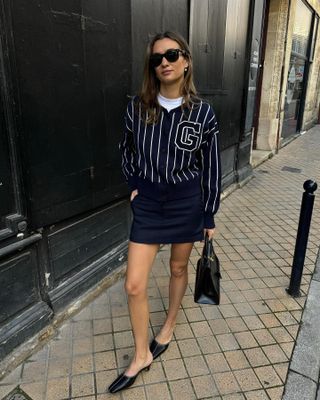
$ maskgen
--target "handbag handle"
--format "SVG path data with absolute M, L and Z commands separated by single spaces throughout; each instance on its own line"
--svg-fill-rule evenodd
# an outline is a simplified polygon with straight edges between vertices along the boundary
M 204 254 L 207 258 L 211 259 L 214 252 L 213 246 L 213 242 L 211 238 L 210 240 L 207 234 L 205 236 L 204 250 Z

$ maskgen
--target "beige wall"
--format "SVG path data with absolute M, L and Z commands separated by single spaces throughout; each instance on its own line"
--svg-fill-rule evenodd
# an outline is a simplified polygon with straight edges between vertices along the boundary
M 286 87 L 292 42 L 292 36 L 296 1 L 292 0 L 289 15 L 288 32 L 287 29 L 287 20 L 289 0 L 271 0 L 270 5 L 265 57 L 263 73 L 262 89 L 259 120 L 259 125 L 257 139 L 257 149 L 264 150 L 275 150 L 280 142 L 279 134 L 281 135 Z M 314 124 L 318 116 L 320 96 L 320 72 L 319 68 L 320 64 L 320 28 L 319 30 L 314 60 L 311 66 L 307 91 L 306 104 L 303 125 L 303 129 L 307 129 Z M 320 13 L 320 0 L 309 0 L 310 5 Z M 284 68 L 284 77 L 282 87 L 281 87 L 281 75 L 282 65 Z

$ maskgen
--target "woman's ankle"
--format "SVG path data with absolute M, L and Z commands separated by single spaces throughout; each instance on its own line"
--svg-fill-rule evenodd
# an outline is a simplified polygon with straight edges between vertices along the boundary
M 163 326 L 159 332 L 156 336 L 157 340 L 160 344 L 165 344 L 171 341 L 173 335 L 174 329 L 175 326 Z
M 151 359 L 152 357 L 152 352 L 151 354 L 149 347 L 148 350 L 142 352 L 136 353 L 135 354 L 133 360 L 135 362 L 140 363 L 138 364 L 143 363 Z

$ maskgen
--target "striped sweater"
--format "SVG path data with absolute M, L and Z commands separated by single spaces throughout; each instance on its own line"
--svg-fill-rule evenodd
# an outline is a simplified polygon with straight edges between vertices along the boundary
M 164 192 L 166 194 L 165 198 L 182 198 L 192 193 L 197 186 L 201 188 L 202 192 L 204 213 L 204 228 L 214 228 L 214 215 L 217 211 L 220 203 L 221 173 L 220 158 L 218 146 L 218 127 L 215 115 L 210 105 L 202 101 L 198 103 L 193 103 L 191 109 L 178 107 L 173 109 L 169 112 L 162 107 L 157 123 L 153 124 L 145 124 L 141 117 L 141 108 L 135 106 L 135 98 L 128 103 L 125 118 L 125 128 L 124 137 L 119 146 L 122 156 L 122 169 L 131 191 L 135 189 L 153 194 L 155 199 L 159 199 Z

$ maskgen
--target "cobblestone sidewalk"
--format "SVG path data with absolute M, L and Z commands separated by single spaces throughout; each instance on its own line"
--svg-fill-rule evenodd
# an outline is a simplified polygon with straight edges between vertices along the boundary
M 320 183 L 320 129 L 318 125 L 281 150 L 279 154 L 255 169 L 254 178 L 242 188 L 235 191 L 223 201 L 217 219 L 216 249 L 222 264 L 222 300 L 220 306 L 199 306 L 194 303 L 192 293 L 195 276 L 195 266 L 203 245 L 195 244 L 189 266 L 189 286 L 180 311 L 174 338 L 167 352 L 153 363 L 151 370 L 141 374 L 132 388 L 117 395 L 105 394 L 106 386 L 128 365 L 133 353 L 133 341 L 122 280 L 107 290 L 59 329 L 59 334 L 0 382 L 0 399 L 18 386 L 34 400 L 86 399 L 91 400 L 122 399 L 177 400 L 200 399 L 240 400 L 281 399 L 285 380 L 320 242 L 320 190 L 317 194 L 302 284 L 303 297 L 294 299 L 287 295 L 285 289 L 288 285 L 299 214 L 303 182 L 311 177 Z M 168 303 L 168 274 L 169 247 L 165 246 L 160 251 L 153 267 L 149 288 L 151 314 L 150 323 L 150 337 L 157 333 L 164 319 Z

